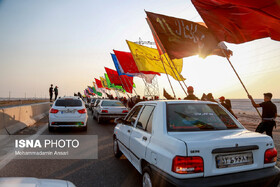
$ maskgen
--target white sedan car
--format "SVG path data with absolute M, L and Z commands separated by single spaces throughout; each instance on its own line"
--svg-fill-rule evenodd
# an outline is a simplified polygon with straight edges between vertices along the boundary
M 121 117 L 125 117 L 128 112 L 128 109 L 118 100 L 99 100 L 101 101 L 97 104 L 93 110 L 93 118 L 95 118 L 99 124 L 103 122 L 101 121 L 113 119 Z
M 273 140 L 269 136 L 249 131 L 242 126 L 227 110 L 217 103 L 198 101 L 176 101 L 160 101 L 140 102 L 134 107 L 124 119 L 120 118 L 114 121 L 118 123 L 114 130 L 113 141 L 114 156 L 118 158 L 123 154 L 142 175 L 143 182 L 143 186 L 167 186 L 171 185 L 180 186 L 250 186 L 277 186 L 279 182 L 280 176 L 279 170 L 276 166 L 277 154 Z
M 88 116 L 87 114 L 87 110 L 84 103 L 80 98 L 76 97 L 64 97 L 56 100 L 52 106 L 49 112 L 49 127 L 48 125 L 49 131 L 51 131 L 57 127 L 61 128 L 62 127 L 77 127 L 82 129 L 86 131 L 87 129 L 87 120 Z

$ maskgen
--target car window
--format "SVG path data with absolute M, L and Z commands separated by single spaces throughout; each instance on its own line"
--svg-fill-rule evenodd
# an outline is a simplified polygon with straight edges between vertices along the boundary
M 142 107 L 142 105 L 139 105 L 135 107 L 129 114 L 126 119 L 127 123 L 127 124 L 131 124 L 135 122 L 140 111 Z
M 145 106 L 141 113 L 138 121 L 136 127 L 140 129 L 146 130 L 146 127 L 149 119 L 155 107 L 156 106 L 152 106 L 146 105 L 148 106 Z
M 101 104 L 101 106 L 125 106 L 119 101 L 103 101 Z
M 95 98 L 91 100 L 91 103 L 93 103 L 97 100 Z
M 222 130 L 233 129 L 244 128 L 240 124 L 236 123 L 219 105 L 213 104 L 203 104 L 205 103 L 197 104 L 186 103 L 182 104 L 167 104 L 167 127 L 168 131 L 191 131 Z
M 76 99 L 59 99 L 55 102 L 55 106 L 71 107 L 77 107 L 82 106 L 82 102 L 80 100 Z
M 154 113 L 154 110 L 153 110 L 150 116 L 146 127 L 146 131 L 150 133 L 152 133 L 152 125 Z

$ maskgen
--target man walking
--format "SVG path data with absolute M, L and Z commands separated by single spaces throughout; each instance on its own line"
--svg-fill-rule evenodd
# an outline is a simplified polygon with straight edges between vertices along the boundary
M 50 86 L 49 90 L 50 102 L 52 102 L 53 92 L 53 84 L 51 84 L 51 88 Z
M 58 93 L 58 87 L 56 85 L 54 89 L 55 97 L 55 101 L 57 99 Z
M 256 104 L 253 99 L 251 95 L 248 95 L 248 97 L 251 101 L 253 106 L 256 107 L 262 107 L 262 121 L 258 126 L 256 130 L 256 132 L 257 132 L 261 133 L 266 132 L 266 134 L 272 137 L 273 137 L 272 135 L 273 127 L 276 126 L 275 118 L 277 117 L 277 108 L 275 104 L 271 102 L 272 96 L 272 94 L 270 93 L 264 93 L 264 102 L 260 103 L 261 104 Z

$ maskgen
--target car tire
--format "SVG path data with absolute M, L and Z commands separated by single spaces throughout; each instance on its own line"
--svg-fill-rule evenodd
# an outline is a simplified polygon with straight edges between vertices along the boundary
M 117 138 L 115 136 L 113 139 L 113 149 L 114 155 L 116 158 L 120 158 L 122 155 L 123 154 L 120 150 L 118 144 Z
M 48 126 L 48 130 L 49 132 L 53 132 L 54 131 L 54 127 L 51 127 L 49 124 Z
M 103 122 L 102 118 L 97 115 L 97 122 L 98 124 L 102 124 L 102 120 Z
M 145 166 L 143 170 L 142 177 L 142 186 L 145 187 L 151 187 L 156 186 L 154 183 L 152 174 L 151 170 L 149 166 Z
M 83 126 L 85 127 L 82 127 L 82 131 L 87 131 L 87 126 Z

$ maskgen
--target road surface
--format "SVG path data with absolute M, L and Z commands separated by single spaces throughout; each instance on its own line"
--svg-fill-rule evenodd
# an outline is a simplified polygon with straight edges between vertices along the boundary
M 113 123 L 109 123 L 100 125 L 92 118 L 91 112 L 88 112 L 89 116 L 88 121 L 88 128 L 87 132 L 78 131 L 69 129 L 56 131 L 50 133 L 46 127 L 47 125 L 47 120 L 46 118 L 41 121 L 32 128 L 28 128 L 18 134 L 35 134 L 41 129 L 43 135 L 50 135 L 50 136 L 63 134 L 64 135 L 98 135 L 98 159 L 84 160 L 50 160 L 52 159 L 44 160 L 12 160 L 0 167 L 0 177 L 30 177 L 54 179 L 61 179 L 70 181 L 79 187 L 106 186 L 131 186 L 136 187 L 141 186 L 141 176 L 123 155 L 120 160 L 115 158 L 113 155 L 112 144 L 112 138 L 113 130 L 115 125 Z

